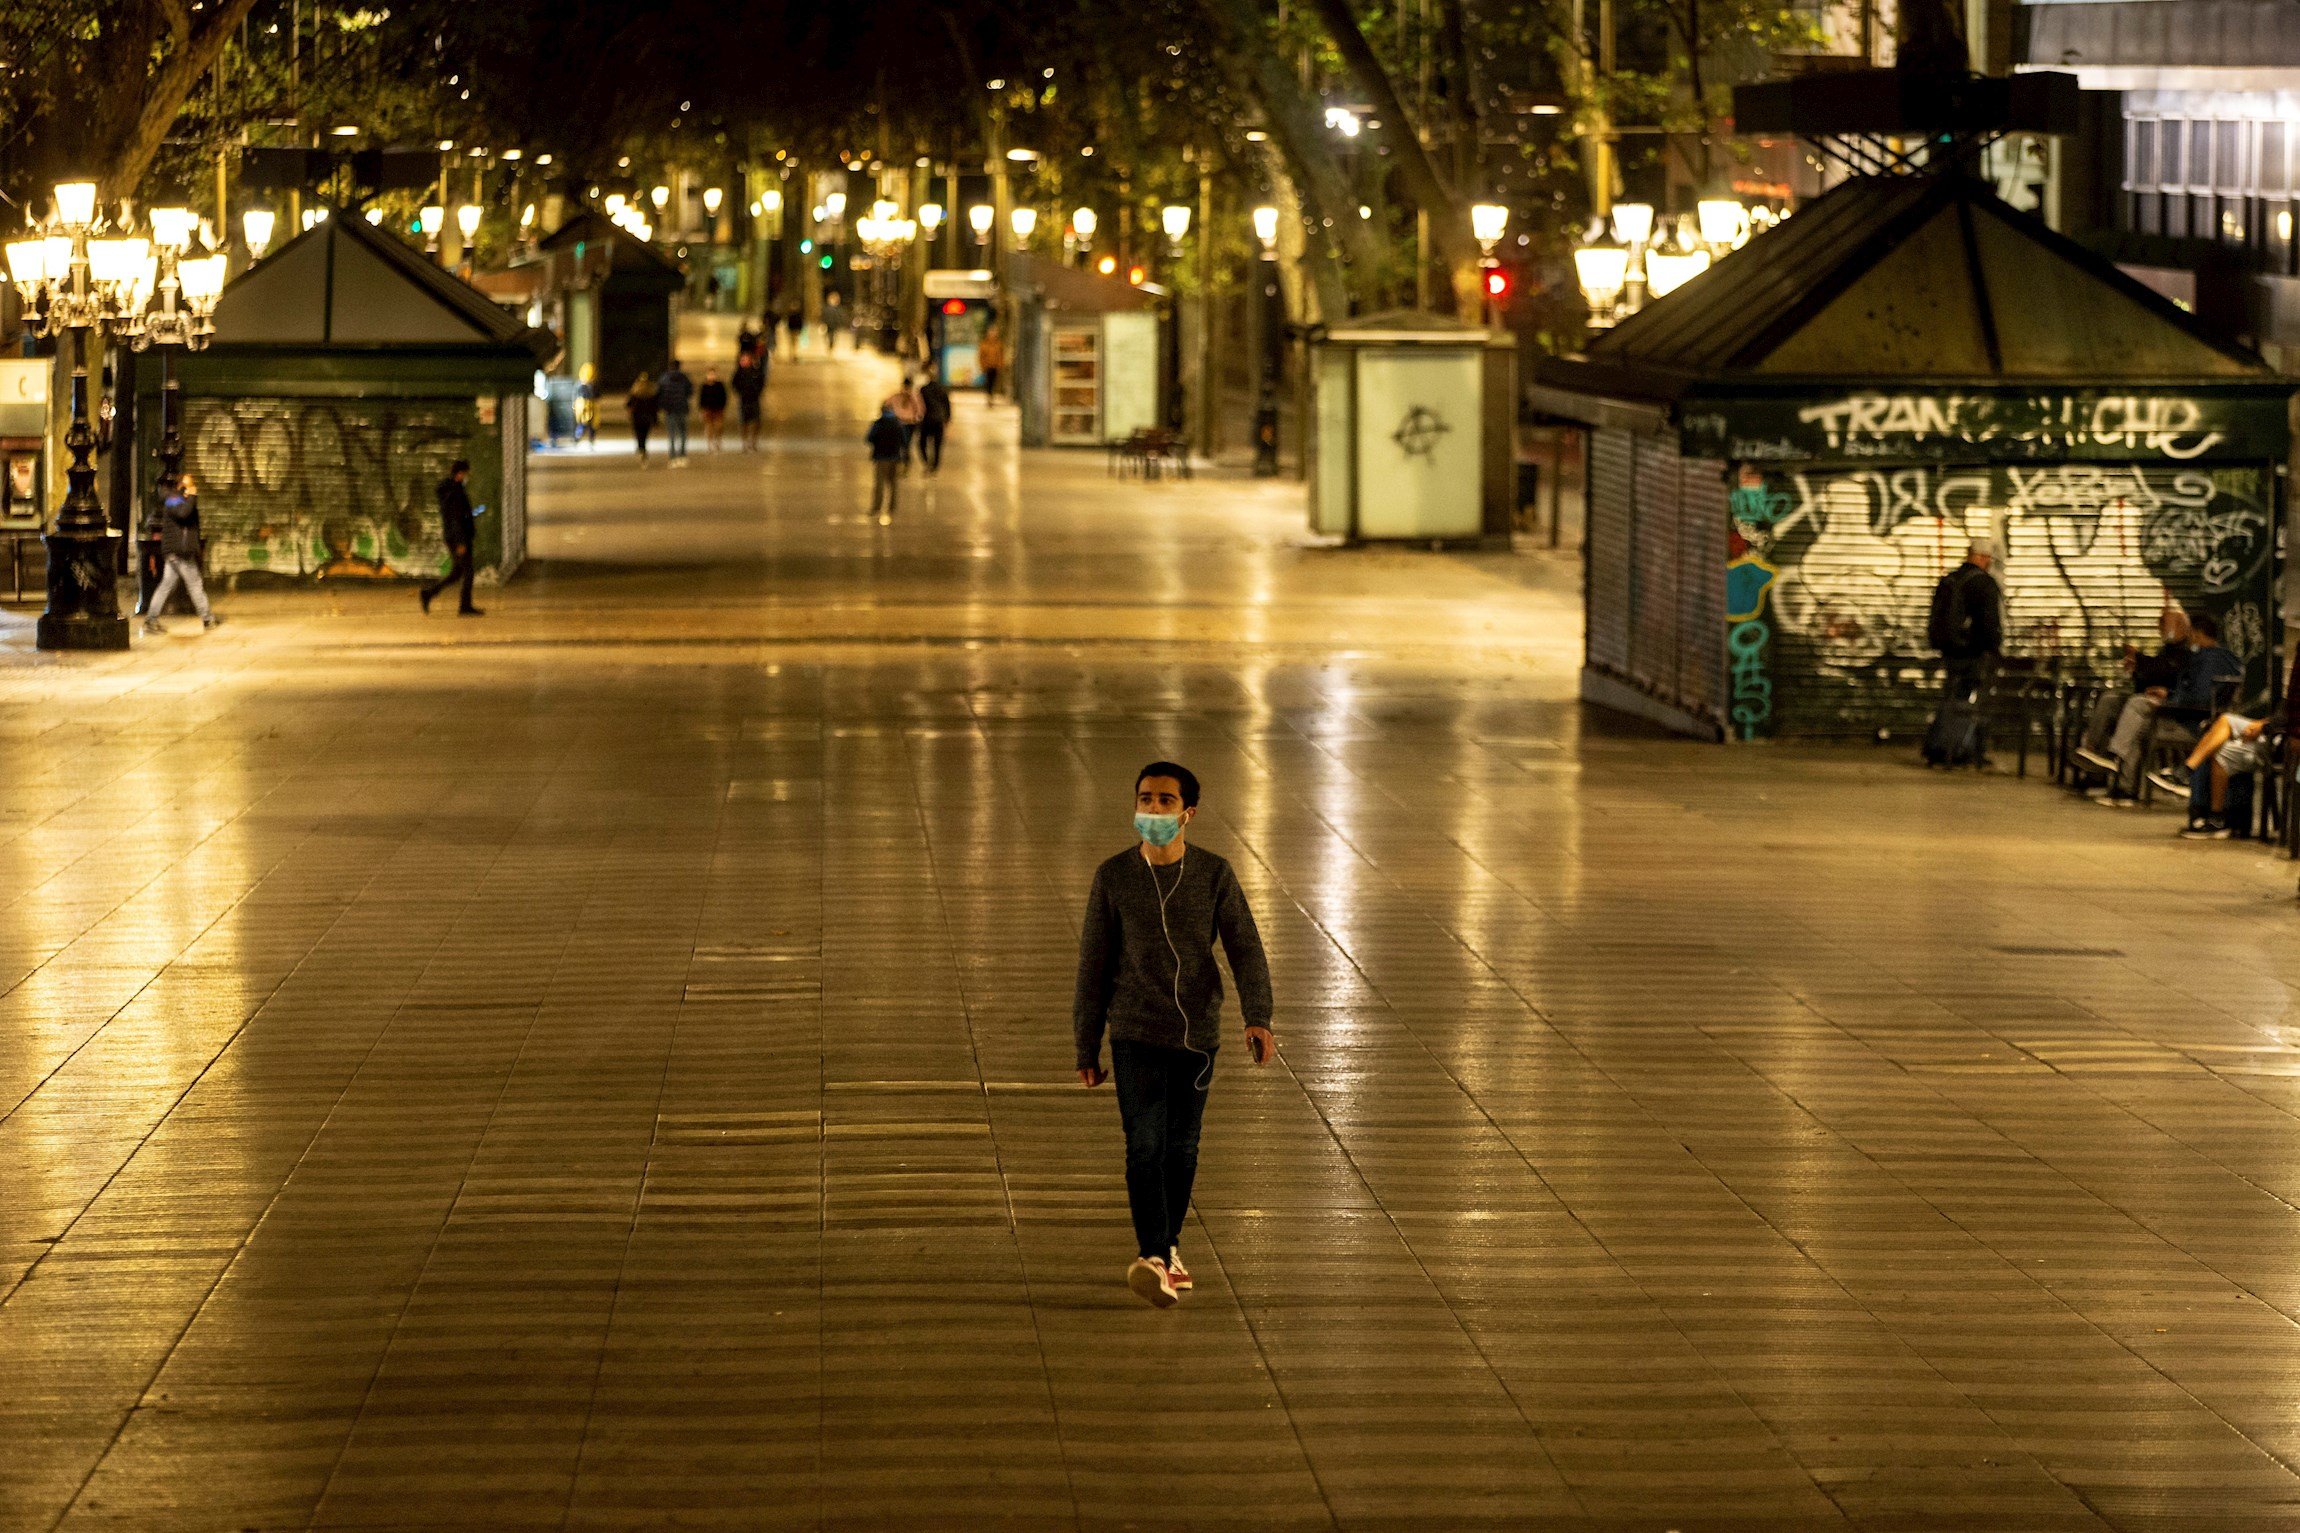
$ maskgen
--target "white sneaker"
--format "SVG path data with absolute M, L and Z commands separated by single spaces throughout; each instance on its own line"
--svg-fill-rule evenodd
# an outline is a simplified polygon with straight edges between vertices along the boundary
M 1177 1291 L 1190 1290 L 1193 1286 L 1193 1280 L 1180 1256 L 1178 1246 L 1171 1247 L 1166 1264 L 1169 1283 Z
M 1136 1295 L 1155 1307 L 1171 1307 L 1179 1301 L 1163 1260 L 1154 1258 L 1136 1258 L 1127 1270 L 1126 1278 L 1128 1286 Z
M 2080 746 L 2071 753 L 2080 761 L 2100 771 L 2113 774 L 2119 769 L 2119 764 L 2115 758 L 2089 748 Z

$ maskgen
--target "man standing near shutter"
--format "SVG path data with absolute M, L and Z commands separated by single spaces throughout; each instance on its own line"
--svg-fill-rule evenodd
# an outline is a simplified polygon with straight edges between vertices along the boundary
M 2002 594 L 1990 571 L 1995 553 L 1993 539 L 1982 537 L 1971 540 L 1965 561 L 1940 580 L 1933 597 L 1929 627 L 1929 641 L 1942 655 L 1946 670 L 1945 696 L 1950 698 L 1973 697 L 1985 679 L 1991 661 L 2001 652 L 2003 637 Z

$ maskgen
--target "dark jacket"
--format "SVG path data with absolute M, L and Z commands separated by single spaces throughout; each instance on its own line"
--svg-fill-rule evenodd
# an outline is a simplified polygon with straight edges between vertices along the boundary
M 662 411 L 668 415 L 684 415 L 688 410 L 692 401 L 693 387 L 692 380 L 683 370 L 673 369 L 662 375 L 657 381 L 658 402 Z
M 1968 561 L 1950 572 L 1938 583 L 1933 597 L 1928 630 L 1929 643 L 1949 662 L 1964 662 L 2000 652 L 2003 644 L 2002 592 L 1989 572 Z
M 2240 679 L 2244 673 L 2243 661 L 2223 646 L 2213 645 L 2194 648 L 2168 700 L 2176 708 L 2207 709 L 2213 706 L 2217 684 L 2224 679 Z
M 451 547 L 471 548 L 474 538 L 475 518 L 466 486 L 451 475 L 439 482 L 436 488 L 443 539 Z
M 2133 691 L 2140 692 L 2155 688 L 2170 689 L 2177 684 L 2190 656 L 2191 648 L 2185 641 L 2173 640 L 2163 644 L 2154 655 L 2140 657 L 2135 664 L 2133 674 Z
M 1113 1039 L 1210 1050 L 1220 1043 L 1223 987 L 1212 949 L 1218 936 L 1237 982 L 1245 1025 L 1269 1027 L 1274 1007 L 1269 970 L 1251 911 L 1229 863 L 1218 855 L 1190 846 L 1178 865 L 1152 867 L 1136 846 L 1105 861 L 1096 872 L 1085 912 L 1074 1000 L 1074 1039 L 1077 1066 L 1097 1066 L 1105 1033 Z
M 196 496 L 169 495 L 162 503 L 161 545 L 163 556 L 198 559 L 202 543 Z
M 723 381 L 708 380 L 701 385 L 697 398 L 698 408 L 705 413 L 724 413 L 728 404 L 728 387 Z
M 879 416 L 867 430 L 865 439 L 870 445 L 872 461 L 894 461 L 903 458 L 905 442 L 903 426 L 890 412 Z
M 950 420 L 952 412 L 951 397 L 946 387 L 939 378 L 930 377 L 919 390 L 924 410 L 924 423 L 942 426 Z
M 751 361 L 735 368 L 732 379 L 733 391 L 745 404 L 755 406 L 764 392 L 767 382 L 767 375 L 763 362 Z

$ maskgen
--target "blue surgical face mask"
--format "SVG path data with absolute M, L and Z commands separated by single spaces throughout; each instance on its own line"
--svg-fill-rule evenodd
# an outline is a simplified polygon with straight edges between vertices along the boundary
M 1161 815 L 1137 813 L 1134 818 L 1134 825 L 1139 835 L 1151 845 L 1162 848 L 1172 843 L 1182 832 L 1182 818 L 1178 815 Z

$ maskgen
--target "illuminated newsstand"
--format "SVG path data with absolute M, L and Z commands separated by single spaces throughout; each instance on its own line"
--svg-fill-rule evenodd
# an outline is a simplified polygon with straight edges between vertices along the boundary
M 2010 656 L 2034 656 L 2063 675 L 2116 677 L 2124 644 L 2153 647 L 2166 601 L 2214 614 L 2246 667 L 2246 696 L 2271 694 L 2280 639 L 2278 546 L 2291 381 L 1968 176 L 1878 175 L 1850 179 L 1570 356 L 1541 363 L 1533 393 L 1539 409 L 1585 424 L 1590 435 L 1584 698 L 1709 738 L 1865 736 L 1920 728 L 1934 703 L 1939 660 L 1925 642 L 1931 590 L 1977 535 L 1997 540 Z

